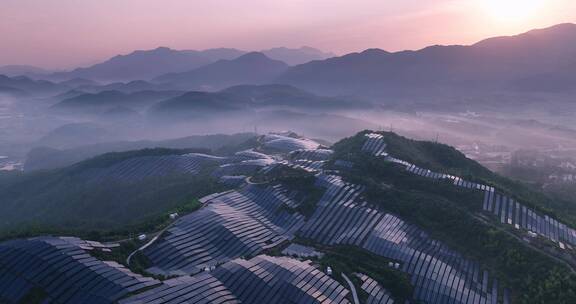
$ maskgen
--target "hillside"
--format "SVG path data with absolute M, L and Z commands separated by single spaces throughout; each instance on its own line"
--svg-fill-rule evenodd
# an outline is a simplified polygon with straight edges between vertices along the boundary
M 77 225 L 75 217 L 90 212 L 93 218 L 117 218 L 130 214 L 130 220 L 147 212 L 163 212 L 171 197 L 191 191 L 212 192 L 186 214 L 170 224 L 152 241 L 137 251 L 133 241 L 121 241 L 119 248 L 91 253 L 99 259 L 111 258 L 150 278 L 161 279 L 148 290 L 141 290 L 122 299 L 120 303 L 167 303 L 161 294 L 171 294 L 171 300 L 183 302 L 213 294 L 212 302 L 228 299 L 258 304 L 272 298 L 279 303 L 297 302 L 304 294 L 314 304 L 332 295 L 340 303 L 352 303 L 354 295 L 365 301 L 444 303 L 571 303 L 575 301 L 576 233 L 571 216 L 538 200 L 539 193 L 492 173 L 453 148 L 442 144 L 411 140 L 389 132 L 364 131 L 354 136 L 344 139 L 329 148 L 290 132 L 262 135 L 225 157 L 163 149 L 146 150 L 107 154 L 58 171 L 88 180 L 94 185 L 113 180 L 112 189 L 136 185 L 151 196 L 162 199 L 162 207 L 141 198 L 137 205 L 130 200 L 114 205 L 103 199 L 106 210 L 94 209 L 97 204 L 85 205 L 71 213 L 71 222 L 61 222 L 61 226 Z M 196 176 L 199 167 L 183 162 L 183 158 L 207 165 L 205 173 L 234 189 L 222 193 L 211 186 L 210 179 L 192 180 L 174 175 L 172 181 L 183 181 L 182 188 L 162 189 L 164 179 L 153 178 L 154 183 L 140 184 L 148 176 L 158 177 L 179 168 L 186 168 L 189 176 Z M 1 189 L 13 195 L 49 192 L 66 179 L 43 178 L 41 183 L 12 182 L 10 177 L 0 175 L 0 183 L 11 186 Z M 49 285 L 28 276 L 28 264 L 5 269 L 6 275 L 20 277 L 44 292 L 41 297 L 61 298 Z M 0 247 L 32 254 L 38 241 L 60 244 L 61 240 L 41 238 L 3 242 Z M 38 207 L 55 203 L 45 194 L 27 215 L 50 214 L 50 220 L 63 219 L 54 216 L 55 208 L 48 210 Z M 310 280 L 321 282 L 325 288 L 310 291 Z M 296 292 L 279 297 L 277 293 L 287 288 Z M 89 289 L 91 284 L 81 284 L 76 288 Z M 0 262 L 14 257 L 0 255 Z M 14 295 L 0 291 L 0 298 Z M 67 186 L 68 192 L 82 188 Z M 83 244 L 81 240 L 71 239 L 75 244 Z M 196 199 L 199 192 L 188 194 Z M 264 283 L 270 279 L 276 284 Z
M 188 201 L 221 189 L 212 179 L 199 172 L 200 164 L 191 166 L 184 161 L 196 159 L 178 155 L 191 152 L 188 150 L 180 150 L 156 149 L 107 154 L 60 169 L 30 173 L 1 173 L 5 176 L 0 183 L 1 203 L 0 229 L 2 238 L 12 234 L 29 233 L 33 231 L 72 231 L 81 234 L 91 231 L 107 232 L 119 230 L 138 225 L 155 225 L 159 217 L 184 205 Z M 122 166 L 141 166 L 139 171 L 127 170 Z M 154 168 L 163 163 L 167 167 Z
M 253 139 L 255 135 L 251 133 L 240 133 L 231 135 L 200 135 L 157 141 L 128 141 L 114 142 L 94 143 L 78 147 L 65 149 L 58 149 L 46 147 L 38 147 L 33 149 L 27 154 L 24 166 L 24 171 L 44 170 L 65 167 L 98 155 L 111 152 L 120 152 L 150 148 L 161 147 L 175 149 L 193 148 L 198 149 L 219 150 L 228 147 L 234 147 Z

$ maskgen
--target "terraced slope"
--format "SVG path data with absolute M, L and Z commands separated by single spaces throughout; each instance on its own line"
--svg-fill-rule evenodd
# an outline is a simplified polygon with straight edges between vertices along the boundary
M 427 233 L 415 226 L 407 223 L 397 216 L 379 211 L 361 199 L 361 187 L 344 182 L 337 176 L 320 176 L 318 182 L 328 189 L 320 201 L 314 214 L 299 232 L 300 236 L 325 245 L 354 245 L 365 249 L 375 254 L 399 262 L 399 268 L 410 275 L 415 289 L 415 299 L 427 302 L 439 301 L 443 303 L 454 301 L 473 303 L 478 300 L 496 303 L 498 286 L 497 281 L 493 281 L 494 287 L 488 286 L 489 278 L 488 271 L 480 272 L 478 264 L 463 257 L 440 242 L 429 237 Z
M 496 304 L 498 297 L 498 282 L 490 277 L 487 271 L 481 271 L 478 263 L 467 259 L 440 242 L 431 238 L 421 229 L 407 223 L 397 216 L 379 211 L 362 198 L 363 186 L 344 182 L 340 176 L 319 173 L 316 179 L 316 186 L 327 189 L 307 222 L 297 213 L 288 214 L 280 208 L 297 207 L 298 203 L 282 196 L 276 188 L 269 188 L 264 196 L 259 187 L 251 186 L 210 199 L 204 209 L 183 219 L 172 228 L 165 237 L 144 252 L 154 264 L 150 271 L 167 274 L 199 272 L 204 268 L 213 266 L 241 256 L 253 256 L 286 240 L 290 240 L 294 234 L 317 243 L 331 246 L 340 245 L 353 245 L 398 262 L 398 269 L 409 274 L 415 287 L 414 300 L 473 303 L 479 301 Z M 296 150 L 289 155 L 293 158 L 273 165 L 298 167 L 300 161 L 319 162 L 332 155 L 324 150 L 315 151 L 309 150 Z M 262 223 L 278 221 L 279 215 L 283 220 L 273 230 Z M 380 151 L 386 145 L 379 143 L 370 143 Z M 238 210 L 255 210 L 249 216 Z M 290 218 L 290 225 L 286 226 L 284 218 Z M 257 193 L 248 200 L 247 193 Z M 256 217 L 259 221 L 253 222 L 250 217 Z M 278 227 L 285 229 L 278 234 Z M 296 217 L 298 224 L 292 224 Z M 315 171 L 322 170 L 319 165 Z
M 272 248 L 285 241 L 293 238 L 293 234 L 303 223 L 303 216 L 286 212 L 285 207 L 298 204 L 285 195 L 284 191 L 277 187 L 262 187 L 250 185 L 240 190 L 222 194 L 211 198 L 205 202 L 205 207 L 198 211 L 182 218 L 174 225 L 155 243 L 143 252 L 152 261 L 153 267 L 149 269 L 150 272 L 164 274 L 194 274 L 205 268 L 217 265 L 242 256 L 253 256 L 268 248 Z
M 437 165 L 432 170 L 421 164 L 417 166 L 399 157 L 397 147 L 383 133 L 363 132 L 347 142 L 336 144 L 333 151 L 293 134 L 276 134 L 261 137 L 252 149 L 241 151 L 224 158 L 193 154 L 164 159 L 157 165 L 132 168 L 122 161 L 116 161 L 104 168 L 126 168 L 109 170 L 106 175 L 130 178 L 152 172 L 165 172 L 186 157 L 211 164 L 212 176 L 238 186 L 233 190 L 211 194 L 201 199 L 202 208 L 178 219 L 140 250 L 147 263 L 147 272 L 173 278 L 162 282 L 143 278 L 126 271 L 128 278 L 118 276 L 120 281 L 136 287 L 148 282 L 156 287 L 149 290 L 139 288 L 127 293 L 122 288 L 105 300 L 126 303 L 351 303 L 355 288 L 368 303 L 453 303 L 488 304 L 530 303 L 551 299 L 552 303 L 570 303 L 576 296 L 569 271 L 536 246 L 551 244 L 564 255 L 555 259 L 567 259 L 574 255 L 574 230 L 534 207 L 530 207 L 501 189 L 498 184 L 486 183 L 475 175 L 457 176 L 465 159 L 421 155 Z M 0 299 L 11 304 L 35 294 L 54 297 L 56 303 L 83 303 L 86 299 L 50 290 L 51 283 L 44 281 L 31 285 L 15 266 L 24 265 L 26 258 L 17 258 L 14 249 L 36 240 L 15 240 L 0 244 Z M 56 238 L 79 253 L 99 245 L 75 239 Z M 61 284 L 68 286 L 83 282 L 64 275 L 59 278 Z M 75 294 L 91 295 L 101 291 L 84 291 L 82 283 Z M 99 266 L 88 270 L 86 278 L 98 275 Z M 491 256 L 486 258 L 469 250 L 466 246 Z M 32 250 L 46 251 L 45 246 L 30 245 Z M 104 263 L 88 256 L 90 265 Z M 403 289 L 397 281 L 405 281 L 411 288 Z M 341 272 L 353 278 L 352 282 L 340 276 Z M 420 210 L 430 212 L 422 221 Z M 194 165 L 187 162 L 189 170 L 194 175 Z M 105 263 L 115 269 L 123 268 L 117 264 Z M 300 259 L 290 258 L 281 255 L 300 256 Z M 37 261 L 33 265 L 42 265 L 47 261 Z M 83 261 L 84 255 L 80 254 L 76 261 Z M 468 239 L 480 242 L 472 245 Z M 453 241 L 463 241 L 464 246 Z

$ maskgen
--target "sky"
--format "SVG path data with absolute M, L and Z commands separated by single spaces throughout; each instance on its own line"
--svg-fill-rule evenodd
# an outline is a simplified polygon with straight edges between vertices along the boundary
M 0 0 L 0 65 L 23 64 L 53 69 L 66 69 L 93 64 L 118 54 L 125 54 L 137 49 L 151 49 L 162 46 L 178 49 L 203 49 L 217 47 L 231 47 L 246 50 L 258 50 L 281 46 L 290 47 L 311 46 L 341 55 L 370 48 L 379 48 L 391 51 L 417 49 L 436 44 L 471 44 L 488 37 L 517 34 L 536 28 L 541 28 L 567 22 L 576 23 L 576 1 L 572 0 Z

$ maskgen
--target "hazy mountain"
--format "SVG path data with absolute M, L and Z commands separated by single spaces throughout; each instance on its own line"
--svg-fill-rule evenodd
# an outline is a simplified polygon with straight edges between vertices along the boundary
M 74 78 L 64 81 L 60 82 L 61 85 L 65 85 L 72 88 L 85 87 L 100 86 L 101 84 L 95 81 L 87 79 L 79 78 Z
M 25 65 L 7 65 L 5 66 L 0 66 L 0 74 L 5 75 L 10 77 L 19 76 L 28 76 L 43 75 L 48 74 L 53 72 L 51 71 L 37 67 Z
M 22 90 L 10 87 L 4 86 L 0 86 L 0 95 L 5 95 L 15 97 L 24 97 L 28 96 L 27 92 L 26 92 Z
M 231 86 L 243 84 L 259 84 L 268 82 L 283 73 L 289 67 L 284 62 L 273 60 L 261 53 L 253 52 L 241 56 L 232 60 L 222 60 L 187 72 L 168 74 L 155 78 L 154 81 L 158 83 L 163 83 L 183 89 L 189 89 L 216 90 Z
M 105 141 L 112 135 L 109 130 L 98 124 L 94 123 L 71 123 L 69 124 L 63 125 L 49 132 L 37 141 L 37 145 L 55 148 L 67 148 Z
M 274 48 L 266 50 L 260 51 L 264 54 L 270 58 L 282 61 L 290 65 L 296 65 L 306 63 L 315 60 L 321 60 L 337 56 L 335 54 L 328 52 L 324 52 L 320 50 L 313 48 L 305 46 L 297 49 L 294 49 L 283 47 Z
M 237 57 L 244 53 L 233 49 L 215 49 L 203 51 L 183 51 L 173 50 L 165 47 L 161 47 L 153 50 L 135 51 L 127 55 L 118 55 L 104 62 L 85 68 L 79 68 L 69 72 L 56 73 L 51 76 L 58 79 L 85 78 L 94 80 L 109 81 L 127 81 L 141 79 L 151 79 L 157 76 L 168 73 L 183 72 L 208 64 L 220 59 L 229 59 Z
M 125 93 L 118 91 L 103 91 L 98 93 L 87 93 L 75 96 L 65 99 L 51 107 L 53 110 L 64 111 L 71 111 L 96 114 L 119 107 L 138 109 L 144 108 L 159 100 L 168 99 L 182 94 L 184 92 L 174 91 L 143 91 L 132 93 Z
M 236 102 L 245 105 L 245 107 L 258 108 L 277 107 L 298 108 L 312 110 L 316 109 L 329 110 L 352 108 L 370 108 L 372 105 L 364 101 L 355 98 L 347 97 L 331 97 L 319 96 L 289 85 L 272 84 L 270 85 L 244 85 L 232 87 L 221 91 L 222 94 L 234 96 Z
M 68 87 L 54 83 L 49 81 L 41 80 L 34 80 L 30 78 L 24 76 L 12 77 L 8 77 L 4 75 L 0 75 L 0 88 L 2 88 L 2 91 L 6 91 L 19 92 L 29 94 L 58 94 L 66 91 Z
M 229 97 L 219 93 L 203 92 L 189 92 L 178 97 L 161 102 L 155 105 L 149 110 L 149 114 L 151 117 L 172 119 L 175 118 L 181 119 L 186 118 L 192 118 L 209 114 L 224 114 L 229 112 L 242 110 L 240 106 L 235 104 Z
M 77 90 L 81 90 L 86 92 L 95 93 L 113 90 L 122 92 L 127 93 L 132 93 L 142 91 L 163 91 L 170 90 L 170 85 L 162 85 L 156 84 L 141 80 L 133 80 L 135 81 L 123 82 L 117 82 L 111 83 L 104 85 L 91 85 L 87 84 L 76 87 Z
M 189 118 L 206 114 L 224 113 L 232 111 L 237 111 L 271 109 L 275 110 L 284 109 L 300 109 L 307 112 L 323 111 L 361 108 L 366 109 L 373 105 L 356 99 L 318 96 L 289 85 L 242 85 L 233 87 L 217 92 L 190 92 L 177 97 L 160 102 L 152 107 L 148 113 L 152 116 Z
M 535 30 L 516 36 L 491 38 L 469 46 L 433 46 L 417 51 L 405 51 L 392 53 L 377 49 L 373 49 L 321 61 L 316 61 L 290 68 L 276 82 L 293 84 L 303 88 L 332 93 L 354 93 L 364 95 L 377 95 L 418 94 L 444 88 L 451 89 L 508 89 L 516 80 L 538 75 L 553 73 L 569 64 L 576 62 L 576 24 L 562 24 L 546 29 Z
M 573 64 L 564 65 L 551 72 L 539 74 L 522 78 L 515 82 L 515 88 L 519 90 L 531 92 L 566 92 L 570 93 L 576 91 L 576 59 Z
M 110 82 L 138 80 L 148 80 L 164 74 L 185 72 L 222 60 L 232 60 L 248 53 L 249 52 L 231 48 L 216 48 L 199 51 L 195 50 L 175 50 L 163 47 L 151 50 L 138 50 L 126 55 L 119 55 L 92 66 L 76 69 L 72 71 L 55 73 L 47 77 L 51 79 L 65 80 L 80 78 Z M 333 53 L 328 53 L 309 47 L 294 49 L 281 47 L 261 51 L 272 59 L 286 62 L 292 65 L 333 57 Z M 36 70 L 32 67 L 20 66 L 5 66 L 7 72 L 3 74 L 3 68 L 0 68 L 0 74 L 20 75 L 35 74 L 48 74 L 50 71 Z

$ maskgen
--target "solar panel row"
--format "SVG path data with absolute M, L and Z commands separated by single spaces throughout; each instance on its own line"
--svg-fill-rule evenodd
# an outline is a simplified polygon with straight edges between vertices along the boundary
M 370 153 L 375 156 L 386 156 L 387 154 L 385 150 L 386 148 L 386 144 L 382 135 L 374 133 L 369 133 L 364 135 L 367 137 L 367 138 L 362 148 L 362 151 Z
M 576 246 L 576 230 L 546 215 L 542 215 L 518 202 L 506 196 L 497 193 L 494 187 L 478 183 L 467 181 L 462 178 L 456 176 L 434 172 L 414 165 L 402 160 L 394 158 L 390 156 L 386 156 L 386 160 L 404 165 L 408 172 L 427 178 L 452 180 L 452 182 L 455 186 L 484 191 L 483 210 L 494 214 L 502 224 L 514 225 L 517 229 L 522 229 L 533 232 L 556 243 L 563 249 L 567 246 L 572 247 Z M 379 144 L 375 144 L 374 141 L 384 141 L 383 137 L 378 134 L 367 134 L 364 146 L 380 146 Z M 366 149 L 362 149 L 375 155 L 372 149 Z
M 80 176 L 94 182 L 101 182 L 112 179 L 113 180 L 132 181 L 144 179 L 150 177 L 164 176 L 172 174 L 195 174 L 203 167 L 207 165 L 215 165 L 223 162 L 227 159 L 201 154 L 189 154 L 185 155 L 147 156 L 136 157 L 125 160 L 108 167 L 102 168 L 93 168 L 83 172 Z
M 293 238 L 293 233 L 303 224 L 304 216 L 288 212 L 283 206 L 298 205 L 292 199 L 286 196 L 283 189 L 276 187 L 262 187 L 250 185 L 240 190 L 227 193 L 208 200 L 205 207 L 198 211 L 181 218 L 155 243 L 144 250 L 144 254 L 151 260 L 154 266 L 149 270 L 154 273 L 169 274 L 196 273 L 207 267 L 217 265 L 242 256 L 253 256 L 286 240 Z
M 449 303 L 457 300 L 463 303 L 486 303 L 491 296 L 487 287 L 483 288 L 479 283 L 478 266 L 451 250 L 441 243 L 432 239 L 422 230 L 405 222 L 396 216 L 383 213 L 369 206 L 360 199 L 361 188 L 345 182 L 339 176 L 319 174 L 317 184 L 327 188 L 314 213 L 298 233 L 300 236 L 325 244 L 347 244 L 359 246 L 376 254 L 399 262 L 399 269 L 410 274 L 415 288 L 414 299 L 430 303 Z M 485 271 L 485 280 L 489 276 Z
M 46 294 L 46 300 L 58 303 L 111 303 L 131 293 L 159 284 L 159 281 L 133 273 L 118 263 L 101 261 L 93 257 L 85 250 L 77 246 L 83 242 L 71 238 L 39 237 L 41 238 L 24 239 L 9 241 L 0 244 L 0 298 L 7 303 L 19 303 L 26 294 L 34 288 L 41 290 Z
M 261 255 L 248 260 L 237 259 L 224 264 L 211 272 L 206 272 L 191 276 L 182 277 L 166 281 L 161 286 L 121 301 L 120 304 L 171 303 L 298 303 L 350 303 L 346 298 L 349 292 L 343 286 L 308 263 L 285 257 L 273 257 Z
M 523 229 L 537 234 L 559 244 L 571 246 L 576 246 L 576 230 L 552 218 L 547 215 L 543 215 L 505 195 L 493 192 L 485 192 L 483 206 L 483 210 L 491 213 L 499 219 L 501 223 L 515 226 L 518 229 Z
M 339 176 L 332 175 L 328 176 L 322 176 L 317 184 L 326 186 L 327 190 L 317 204 L 315 212 L 313 214 L 298 233 L 302 237 L 314 240 L 321 243 L 329 245 L 341 244 L 358 245 L 363 241 L 382 215 L 373 208 L 369 208 L 365 202 L 360 202 L 357 200 L 360 194 L 362 187 L 343 182 Z
M 328 149 L 305 149 L 301 150 L 297 150 L 290 153 L 289 157 L 293 160 L 299 160 L 320 161 L 325 161 L 330 159 L 333 154 L 333 151 Z
M 394 301 L 388 291 L 374 280 L 368 276 L 364 274 L 354 274 L 362 281 L 361 289 L 368 294 L 368 298 L 366 304 L 393 304 Z

